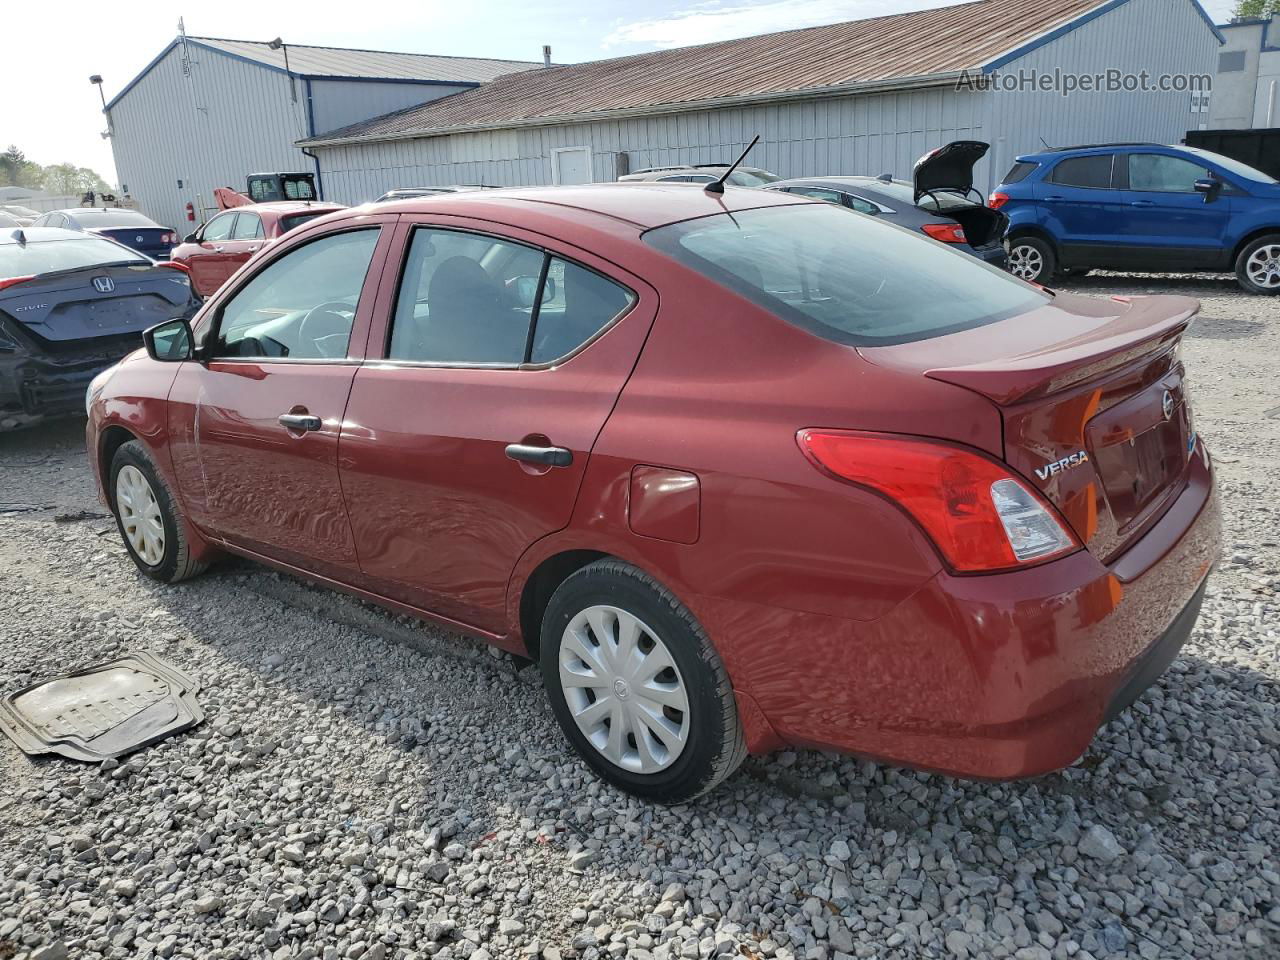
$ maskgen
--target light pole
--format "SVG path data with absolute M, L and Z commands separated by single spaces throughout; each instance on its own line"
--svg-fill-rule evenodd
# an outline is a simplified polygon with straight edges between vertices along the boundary
M 107 110 L 107 105 L 103 88 L 103 79 L 101 75 L 95 74 L 90 76 L 89 82 L 98 88 L 102 105 L 102 110 L 107 119 L 107 130 L 100 135 L 107 140 L 111 135 L 111 124 L 110 115 Z
M 269 42 L 269 47 L 274 50 L 282 50 L 284 59 L 284 64 L 286 72 L 289 78 L 291 95 L 292 102 L 296 103 L 297 99 L 295 81 L 289 65 L 287 45 L 283 41 L 281 37 L 278 37 Z

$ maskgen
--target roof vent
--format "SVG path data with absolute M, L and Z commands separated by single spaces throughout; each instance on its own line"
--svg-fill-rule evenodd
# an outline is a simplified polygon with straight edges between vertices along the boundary
M 551 45 L 543 45 L 542 49 L 543 57 L 544 67 L 549 67 L 552 65 L 551 58 Z

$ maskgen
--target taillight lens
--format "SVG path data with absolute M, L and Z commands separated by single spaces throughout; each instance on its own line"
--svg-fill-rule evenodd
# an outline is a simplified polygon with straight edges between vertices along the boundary
M 946 243 L 965 243 L 966 239 L 962 226 L 958 224 L 924 224 L 921 229 L 928 235 L 934 239 Z
M 819 467 L 835 477 L 873 489 L 900 505 L 928 534 L 953 569 L 960 572 L 986 572 L 1021 567 L 1079 549 L 1079 541 L 1060 520 L 1052 507 L 1001 464 L 973 450 L 938 441 L 865 432 L 810 429 L 798 433 L 800 449 Z
M 186 274 L 190 274 L 190 268 L 185 262 L 169 260 L 170 261 L 158 261 L 155 265 L 177 270 Z
M 998 210 L 1009 201 L 1009 197 L 1005 192 L 995 191 L 989 195 L 988 201 L 988 205 L 991 209 Z
M 168 244 L 172 245 L 176 243 L 176 235 L 173 233 L 166 233 L 162 235 L 162 242 Z
M 26 275 L 7 278 L 0 278 L 0 290 L 28 281 L 35 279 L 35 275 Z

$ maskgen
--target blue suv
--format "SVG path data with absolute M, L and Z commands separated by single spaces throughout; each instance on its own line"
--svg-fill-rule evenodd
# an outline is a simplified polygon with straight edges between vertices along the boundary
M 1197 148 L 1141 143 L 1122 143 L 1058 149 L 1020 156 L 989 199 L 989 205 L 1009 216 L 1008 269 L 1023 279 L 1044 283 L 1059 275 L 1095 268 L 1148 272 L 1234 271 L 1241 286 L 1250 293 L 1280 294 L 1280 184 L 1270 176 L 1230 158 Z

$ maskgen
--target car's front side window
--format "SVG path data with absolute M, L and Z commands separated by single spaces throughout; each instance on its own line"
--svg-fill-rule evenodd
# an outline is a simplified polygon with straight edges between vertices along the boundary
M 345 358 L 360 296 L 379 235 L 377 227 L 325 235 L 276 258 L 244 285 L 221 309 L 213 356 L 218 358 L 331 359 Z
M 237 214 L 233 213 L 225 213 L 217 216 L 208 222 L 201 234 L 201 241 L 206 242 L 220 241 L 228 239 L 232 231 Z
M 1140 191 L 1179 193 L 1195 193 L 1195 180 L 1205 178 L 1210 175 L 1207 168 L 1178 157 L 1162 154 L 1133 153 L 1128 156 L 1129 185 L 1131 190 Z

